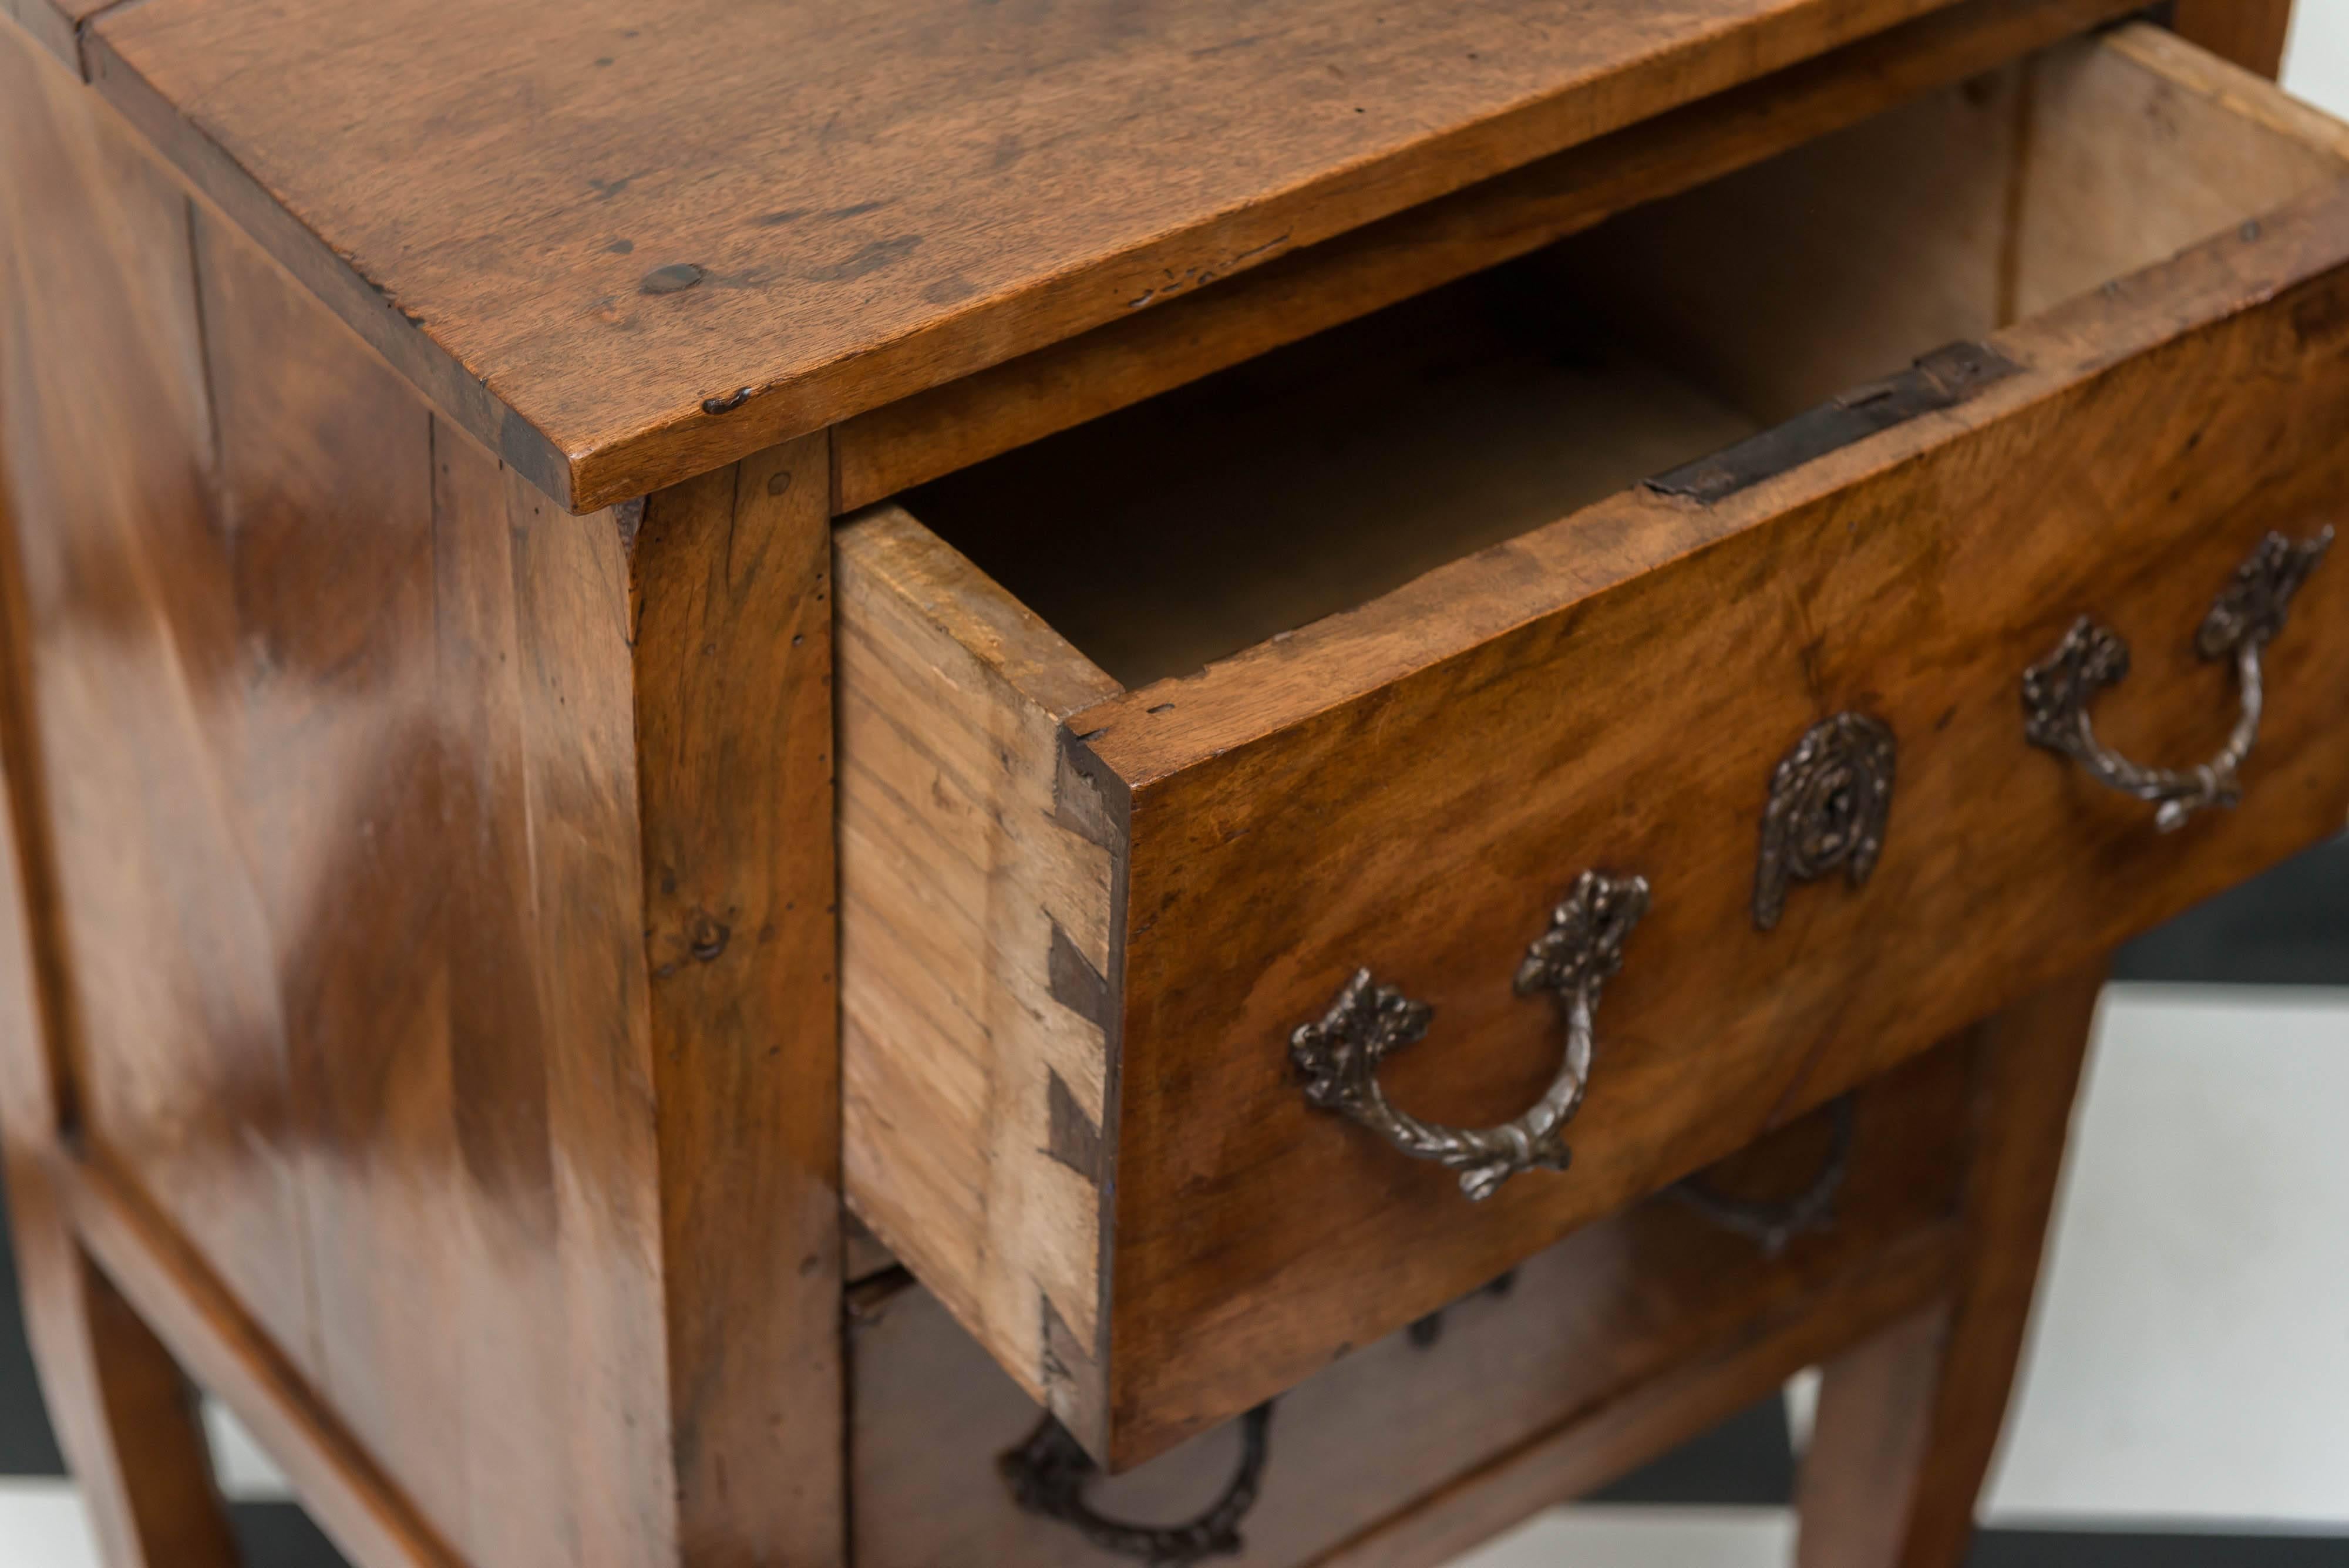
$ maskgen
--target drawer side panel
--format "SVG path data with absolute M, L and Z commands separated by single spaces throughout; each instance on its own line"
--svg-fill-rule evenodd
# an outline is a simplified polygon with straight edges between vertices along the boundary
M 839 784 L 845 1179 L 854 1210 L 996 1355 L 1031 1397 L 1050 1400 L 1081 1433 L 1098 1427 L 1102 1197 L 1111 1159 L 1109 1024 L 1114 1016 L 1113 896 L 1121 814 L 1068 759 L 1060 722 L 1069 709 L 1118 688 L 961 558 L 896 508 L 882 508 L 837 534 Z

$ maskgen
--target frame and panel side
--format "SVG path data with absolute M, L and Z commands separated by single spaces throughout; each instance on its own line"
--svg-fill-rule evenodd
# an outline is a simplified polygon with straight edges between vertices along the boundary
M 543 892 L 584 875 L 601 895 L 576 917 L 634 943 L 634 750 L 625 706 L 598 709 L 588 671 L 628 688 L 626 608 L 613 520 L 564 518 L 507 477 L 206 204 L 192 199 L 95 96 L 9 31 L 0 35 L 9 315 L 0 345 L 24 701 L 57 888 L 54 918 L 77 1148 L 202 1265 L 254 1343 L 267 1345 L 456 1556 L 523 1563 L 577 1561 L 578 1509 L 610 1491 L 543 1435 L 596 1427 L 571 1397 L 578 1366 L 611 1366 L 572 1334 L 586 1290 L 659 1332 L 659 1300 L 618 1271 L 564 1281 L 563 1253 L 619 1173 L 571 1137 L 571 1118 L 615 1090 L 634 1029 L 617 1013 L 604 1042 L 565 1033 L 552 1010 L 594 970 L 538 941 Z M 595 579 L 611 581 L 602 624 L 551 587 Z M 657 1358 L 650 1395 L 607 1393 L 630 1414 L 661 1401 Z
M 827 454 L 819 436 L 639 506 L 574 518 L 449 421 L 13 25 L 0 23 L 0 479 L 6 486 L 12 800 L 55 895 L 32 900 L 57 1110 L 8 1082 L 10 1159 L 33 1158 L 25 1128 L 57 1123 L 55 1188 L 105 1273 L 27 1282 L 79 1312 L 119 1364 L 93 1378 L 45 1354 L 61 1425 L 121 1428 L 152 1368 L 135 1337 L 103 1330 L 113 1281 L 170 1351 L 274 1438 L 331 1534 L 364 1564 L 838 1562 L 843 1557 Z

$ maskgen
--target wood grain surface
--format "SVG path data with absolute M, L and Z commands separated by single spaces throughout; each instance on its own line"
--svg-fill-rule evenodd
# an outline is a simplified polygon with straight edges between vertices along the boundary
M 1463 0 L 1385 11 L 1355 0 L 1306 0 L 1272 15 L 1234 0 L 1127 8 L 968 7 L 946 0 L 749 8 L 717 0 L 649 9 L 638 0 L 595 0 L 541 16 L 444 0 L 302 0 L 262 12 L 220 0 L 166 0 L 104 12 L 87 31 L 92 81 L 305 279 L 331 254 L 341 281 L 313 280 L 388 356 L 548 493 L 580 509 L 641 493 L 1181 295 L 1196 286 L 1949 4 L 1945 0 L 1596 0 L 1565 15 L 1525 0 Z
M 1319 1562 L 1412 1516 L 1423 1502 L 1581 1427 L 1645 1387 L 1768 1325 L 1816 1315 L 1831 1335 L 1866 1331 L 1824 1304 L 1852 1281 L 1892 1266 L 1930 1287 L 1944 1282 L 1920 1257 L 1946 1261 L 1969 1144 L 1972 1056 L 1964 1046 L 1929 1054 L 1859 1094 L 1850 1175 L 1832 1228 L 1800 1239 L 1777 1261 L 1678 1201 L 1661 1197 L 1594 1225 L 1526 1262 L 1499 1293 L 1480 1291 L 1446 1308 L 1432 1343 L 1400 1333 L 1358 1349 L 1281 1397 L 1274 1411 L 1263 1490 L 1241 1526 L 1251 1568 Z M 994 1463 L 1035 1426 L 1036 1408 L 926 1291 L 913 1285 L 854 1311 L 851 1340 L 856 1393 L 854 1504 L 860 1562 L 871 1568 L 912 1568 L 963 1561 L 1088 1568 L 1099 1555 L 1070 1527 L 1019 1510 Z M 1094 1504 L 1113 1516 L 1154 1521 L 1185 1519 L 1218 1492 L 1236 1463 L 1237 1431 L 1226 1426 L 1092 1490 Z M 1823 1116 L 1787 1127 L 1719 1176 L 1724 1189 L 1754 1198 L 1797 1192 L 1815 1177 L 1830 1137 Z M 1592 1445 L 1586 1464 L 1628 1469 L 1667 1436 L 1653 1431 Z M 1452 1520 L 1490 1534 L 1514 1518 L 1472 1507 Z
M 2132 9 L 2129 0 L 1970 0 L 1659 116 L 1299 251 L 1052 346 L 845 420 L 834 432 L 839 508 L 850 510 L 1170 389 L 1577 233 L 1638 203 L 1671 194 L 1863 119 L 1908 98 L 1987 69 Z
M 264 1334 L 172 1227 L 101 1158 L 53 1162 L 52 1185 L 65 1196 L 74 1230 L 123 1304 L 174 1357 L 171 1384 L 185 1392 L 181 1376 L 220 1397 L 280 1466 L 311 1517 L 357 1568 L 461 1568 L 465 1562 L 303 1376 Z
M 832 556 L 827 443 L 818 433 L 652 498 L 634 543 L 629 576 L 651 1015 L 650 1088 L 657 1106 L 659 1231 L 667 1292 L 670 1451 L 644 1468 L 647 1480 L 675 1467 L 677 1538 L 613 1560 L 826 1568 L 844 1563 L 841 1342 L 841 1128 L 833 773 Z M 626 1018 L 635 1000 L 624 993 L 579 999 L 584 1012 Z
M 2085 222 L 2044 247 L 2017 244 L 2083 140 L 2138 137 L 2168 114 L 2177 158 L 2193 164 L 2185 125 L 2233 101 L 2164 68 L 2159 52 L 2091 46 L 1909 112 L 1947 129 L 2040 109 L 2025 157 L 2011 136 L 1943 137 L 1939 161 L 1969 200 L 1937 205 L 1863 182 L 1909 180 L 1909 161 L 1865 154 L 1871 127 L 1589 237 L 1693 322 L 1756 317 L 1736 397 L 1798 404 L 1810 327 L 1856 379 L 1894 369 L 1951 330 L 1972 331 L 2019 369 L 1971 396 L 1713 502 L 1630 491 L 1182 678 L 1160 680 L 1070 716 L 1079 750 L 1125 788 L 1122 969 L 1108 971 L 1118 1030 L 1105 1456 L 1129 1465 L 1304 1376 L 1338 1345 L 1371 1340 L 1546 1243 L 2028 991 L 2087 956 L 2337 828 L 2349 799 L 2349 645 L 2325 634 L 2349 614 L 2349 574 L 2319 573 L 2272 652 L 2269 722 L 2249 781 L 2258 805 L 2173 836 L 2023 738 L 2015 683 L 2087 611 L 2131 638 L 2137 673 L 2099 706 L 2099 731 L 2129 753 L 2183 763 L 2216 749 L 2234 714 L 2230 680 L 2192 655 L 2192 628 L 2263 531 L 2313 532 L 2349 479 L 2335 433 L 2349 415 L 2349 371 L 2330 323 L 2349 314 L 2349 202 L 2330 142 L 2305 143 L 2274 113 L 2180 175 L 2172 216 L 2127 226 Z M 1405 1160 L 1299 1096 L 1280 1044 L 1361 965 L 1436 1008 L 1431 1040 L 1386 1064 L 1389 1091 L 1417 1115 L 1479 1126 L 1521 1111 L 1556 1070 L 1550 1011 L 1510 998 L 1506 977 L 1552 902 L 1585 867 L 1648 875 L 1657 898 L 1599 1016 L 1599 1064 L 1568 1176 L 1525 1178 L 1470 1211 L 1444 1171 Z M 1754 826 L 1773 765 L 1813 722 L 1854 707 L 1889 722 L 1903 748 L 1889 850 L 1868 889 L 1805 889 L 1767 940 L 1750 926 Z M 2000 332 L 2001 302 L 2039 297 L 2101 243 L 2105 286 Z M 1108 571 L 1094 616 L 1161 614 L 1177 578 Z M 1745 259 L 1682 291 L 1649 236 Z M 1232 472 L 1282 435 L 1276 421 L 1189 445 Z M 1817 293 L 1764 292 L 1817 254 L 1866 257 Z M 1838 194 L 1826 207 L 1754 195 L 1803 187 L 1803 163 Z M 2259 219 L 2214 200 L 2231 183 L 2241 202 L 2316 192 Z M 2075 90 L 2089 67 L 2133 81 L 2135 97 Z M 1032 1339 L 987 1334 L 1008 1366 L 1034 1361 Z M 1007 487 L 999 510 L 1012 518 L 1053 498 Z M 2222 237 L 2159 261 L 2217 223 Z M 1115 521 L 1113 495 L 1078 519 Z M 903 619 L 947 625 L 911 601 Z
M 35 775 L 28 716 L 21 707 L 21 605 L 7 604 L 0 623 L 7 675 L 0 680 L 0 740 L 10 766 L 9 812 L 0 818 L 0 1159 L 26 1336 L 33 1347 L 52 1430 L 70 1469 L 104 1560 L 121 1568 L 233 1568 L 239 1558 L 212 1475 L 210 1451 L 185 1380 L 169 1353 L 88 1257 L 54 1176 L 71 1131 L 70 1079 L 52 1046 L 65 1028 L 57 954 L 35 950 L 55 944 L 54 868 L 21 857 L 17 820 L 41 830 L 47 820 L 38 791 L 13 788 L 16 774 Z M 14 549 L 7 486 L 0 471 L 0 549 Z
M 901 511 L 886 508 L 839 531 L 842 918 L 845 1179 L 857 1211 L 993 1347 L 1031 1397 L 1061 1410 L 1074 1429 L 1098 1440 L 1106 1274 L 1102 1263 L 1102 1195 L 1114 1163 L 1113 1064 L 1108 1005 L 1118 949 L 1111 814 L 1093 785 L 1067 768 L 1059 724 L 1070 711 L 1118 691 L 1117 684 Z
M 2100 959 L 1986 1021 L 1971 1033 L 1983 1065 L 1972 1114 L 1974 1158 L 1967 1174 L 1959 1282 L 1951 1299 L 1827 1363 L 1801 1479 L 1799 1568 L 1960 1568 L 1972 1538 L 1977 1499 L 2002 1426 L 2041 1264 L 2078 1088 L 2107 965 Z
M 839 1559 L 837 1111 L 833 1082 L 827 463 L 820 444 L 767 459 L 741 507 L 698 499 L 576 519 L 460 431 L 147 151 L 103 102 L 12 29 L 0 33 L 0 392 L 13 613 L 11 799 L 48 873 L 31 904 L 46 945 L 65 1124 L 118 1195 L 93 1213 L 136 1213 L 142 1314 L 173 1313 L 229 1376 L 265 1369 L 256 1401 L 327 1415 L 326 1460 L 358 1498 L 389 1496 L 447 1559 L 528 1564 L 669 1562 Z M 390 1559 L 356 1503 L 337 1538 L 362 1563 Z M 701 913 L 741 933 L 739 945 L 702 940 Z M 729 1489 L 730 1459 L 761 1478 Z
M 16 549 L 7 565 L 21 611 L 18 680 L 32 743 L 23 782 L 47 808 L 36 850 L 55 867 L 54 938 L 65 1022 L 59 1038 L 78 1125 L 100 1139 L 120 1128 L 129 1162 L 291 1356 L 320 1370 L 295 1171 L 304 1158 L 290 1101 L 281 996 L 240 826 L 223 821 L 205 784 L 235 776 L 243 714 L 232 586 L 214 491 L 215 439 L 192 264 L 197 218 L 186 197 L 92 96 L 13 32 L 0 36 L 0 384 Z M 207 711 L 226 733 L 221 757 L 199 720 Z

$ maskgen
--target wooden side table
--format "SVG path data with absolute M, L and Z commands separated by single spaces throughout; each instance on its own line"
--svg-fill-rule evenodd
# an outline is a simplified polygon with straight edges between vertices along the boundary
M 1795 0 L 1083 7 L 300 0 L 7 0 L 0 25 L 0 724 L 9 789 L 0 1136 L 44 1388 L 112 1563 L 233 1562 L 189 1384 L 233 1407 L 362 1568 L 564 1564 L 1437 1563 L 1538 1508 L 1600 1483 L 1818 1362 L 1829 1369 L 1802 1496 L 1806 1565 L 1958 1563 L 2015 1364 L 2104 961 L 2115 943 L 2337 829 L 2349 801 L 2349 570 L 2323 560 L 2349 461 L 2349 131 L 2189 41 L 2273 75 L 2289 5 L 2183 3 L 2165 33 L 2124 0 Z

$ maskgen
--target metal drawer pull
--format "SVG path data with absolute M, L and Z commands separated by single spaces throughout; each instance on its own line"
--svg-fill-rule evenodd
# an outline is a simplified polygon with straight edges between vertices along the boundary
M 2262 649 L 2283 628 L 2291 600 L 2333 542 L 2330 526 L 2301 544 L 2269 532 L 2214 601 L 2196 637 L 2196 652 L 2208 662 L 2234 655 L 2241 700 L 2240 716 L 2225 747 L 2212 762 L 2184 772 L 2144 767 L 2118 755 L 2096 741 L 2086 709 L 2095 693 L 2122 680 L 2128 672 L 2129 647 L 2117 633 L 2083 615 L 2053 653 L 2023 675 L 2025 733 L 2031 742 L 2074 759 L 2101 784 L 2158 806 L 2157 826 L 2164 833 L 2181 827 L 2195 812 L 2213 806 L 2234 806 L 2241 797 L 2238 773 L 2256 740 L 2263 707 Z
M 1817 1176 L 1805 1191 L 1784 1202 L 1757 1202 L 1725 1198 L 1705 1184 L 1701 1173 L 1685 1179 L 1668 1189 L 1673 1196 L 1716 1224 L 1758 1242 L 1766 1257 L 1775 1259 L 1796 1236 L 1832 1225 L 1835 1200 L 1847 1179 L 1855 1129 L 1855 1110 L 1848 1094 L 1832 1104 L 1833 1138 L 1829 1153 Z
M 1161 1526 L 1129 1523 L 1103 1517 L 1088 1506 L 1083 1494 L 1099 1472 L 1096 1464 L 1056 1418 L 1048 1414 L 1022 1444 L 1000 1456 L 998 1465 L 1020 1509 L 1066 1521 L 1099 1550 L 1166 1568 L 1176 1568 L 1213 1557 L 1239 1555 L 1245 1545 L 1237 1527 L 1257 1500 L 1267 1458 L 1271 1402 L 1251 1409 L 1242 1419 L 1243 1451 L 1240 1465 L 1220 1498 L 1188 1523 Z
M 1582 1103 L 1591 1066 L 1594 1014 L 1602 984 L 1620 969 L 1624 944 L 1649 906 L 1650 888 L 1642 877 L 1616 878 L 1586 870 L 1552 914 L 1548 929 L 1532 943 L 1514 979 L 1517 995 L 1551 992 L 1564 1015 L 1567 1038 L 1561 1072 L 1539 1101 L 1516 1120 L 1487 1129 L 1462 1129 L 1424 1122 L 1392 1106 L 1376 1081 L 1377 1067 L 1387 1055 L 1424 1037 L 1433 1009 L 1374 982 L 1369 969 L 1357 971 L 1319 1022 L 1300 1025 L 1290 1036 L 1290 1054 L 1312 1105 L 1353 1118 L 1412 1158 L 1435 1161 L 1460 1172 L 1460 1186 L 1472 1200 L 1485 1199 L 1511 1175 L 1537 1168 L 1564 1170 L 1571 1156 L 1560 1135 Z

